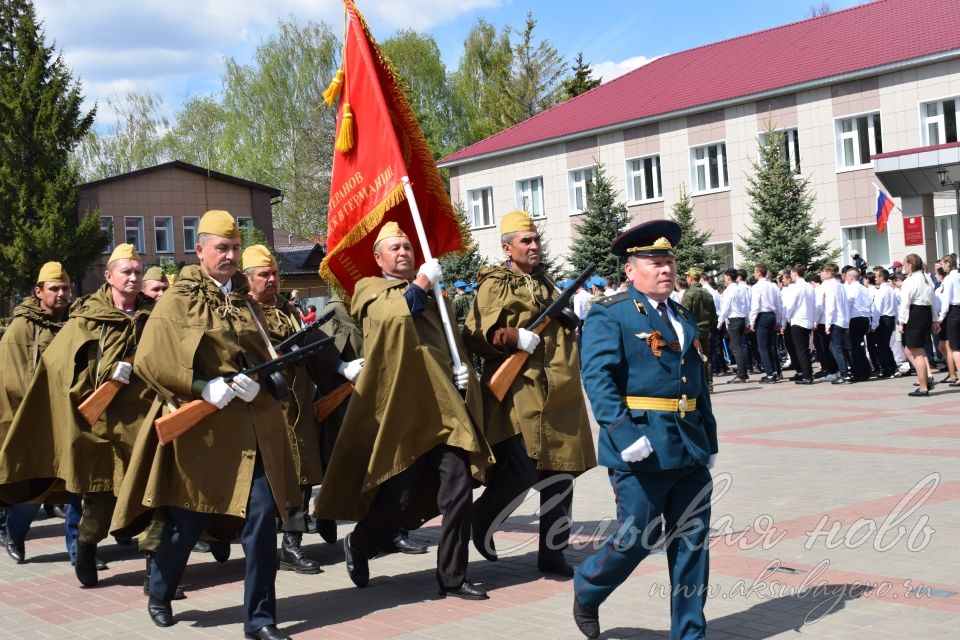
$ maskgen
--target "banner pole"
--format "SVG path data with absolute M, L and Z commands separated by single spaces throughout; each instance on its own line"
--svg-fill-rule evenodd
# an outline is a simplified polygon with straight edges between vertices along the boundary
M 423 252 L 425 261 L 433 258 L 413 191 L 408 176 L 401 177 L 406 197 L 409 204 L 418 239 Z M 449 316 L 439 283 L 434 286 L 434 292 L 448 344 L 454 368 L 459 369 L 462 364 L 459 355 Z

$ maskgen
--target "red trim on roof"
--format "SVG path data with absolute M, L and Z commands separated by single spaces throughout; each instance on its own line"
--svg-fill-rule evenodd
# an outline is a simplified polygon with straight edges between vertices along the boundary
M 960 15 L 956 0 L 881 0 L 871 3 L 661 57 L 629 73 L 444 158 L 440 164 L 455 164 L 475 157 L 703 106 L 755 95 L 946 52 L 960 51 Z
M 944 149 L 960 147 L 960 142 L 955 142 L 914 148 L 872 155 L 871 160 L 896 157 L 912 154 L 934 151 Z

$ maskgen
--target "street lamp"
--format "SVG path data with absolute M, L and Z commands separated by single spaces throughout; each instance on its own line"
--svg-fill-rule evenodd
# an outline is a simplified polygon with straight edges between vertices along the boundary
M 951 183 L 955 191 L 957 217 L 954 223 L 954 230 L 955 240 L 953 249 L 953 253 L 960 253 L 960 180 L 951 180 L 947 171 L 943 166 L 938 166 L 937 171 L 937 176 L 941 187 L 945 187 L 949 183 Z

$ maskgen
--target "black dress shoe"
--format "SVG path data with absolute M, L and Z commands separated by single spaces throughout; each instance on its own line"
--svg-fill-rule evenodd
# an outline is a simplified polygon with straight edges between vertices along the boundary
M 562 553 L 557 552 L 538 556 L 538 567 L 541 572 L 571 578 L 574 574 L 574 569 L 567 561 Z
M 209 544 L 211 554 L 212 554 L 217 563 L 225 563 L 229 560 L 231 553 L 231 546 L 229 542 L 221 541 L 211 541 Z
M 18 564 L 25 564 L 25 540 L 22 538 L 18 540 L 8 532 L 6 541 L 4 546 L 9 556 Z
M 352 533 L 345 536 L 343 543 L 348 574 L 355 585 L 360 588 L 366 587 L 369 581 L 369 571 L 368 560 L 355 551 L 351 545 Z
M 324 572 L 318 562 L 306 556 L 301 547 L 303 533 L 284 533 L 281 546 L 279 560 L 279 570 L 293 571 L 299 574 L 310 575 Z
M 763 376 L 759 381 L 760 384 L 773 384 L 777 382 L 777 378 L 774 376 Z
M 211 546 L 207 541 L 200 539 L 195 543 L 193 547 L 192 552 L 199 553 L 211 553 Z
M 148 602 L 147 611 L 152 621 L 159 627 L 170 627 L 176 623 L 173 617 L 172 609 L 170 604 L 163 603 L 152 598 L 148 598 Z
M 327 544 L 334 544 L 337 540 L 337 523 L 335 520 L 323 519 L 316 519 L 316 531 Z
M 259 640 L 291 640 L 291 637 L 287 634 L 281 631 L 274 625 L 267 625 L 252 633 L 245 632 L 245 638 Z
M 489 532 L 489 524 L 479 524 L 475 519 L 471 528 L 471 535 L 473 544 L 482 557 L 491 562 L 497 562 L 498 558 L 491 532 Z M 488 536 L 488 531 L 491 535 Z
M 795 384 L 806 385 L 813 385 L 815 381 L 811 378 L 808 379 L 802 378 L 795 380 Z
M 929 391 L 925 390 L 921 391 L 920 389 L 915 389 L 907 394 L 908 396 L 917 397 L 925 397 L 929 396 Z
M 393 539 L 393 551 L 397 551 L 401 553 L 414 555 L 427 553 L 428 549 L 427 546 L 418 543 L 410 539 L 409 535 L 405 532 L 398 532 Z
M 587 638 L 594 639 L 598 638 L 600 634 L 600 630 L 598 614 L 598 610 L 592 610 L 582 606 L 575 596 L 573 607 L 573 614 L 574 620 L 578 628 Z
M 465 580 L 460 586 L 455 588 L 441 586 L 439 592 L 442 597 L 451 596 L 469 600 L 482 600 L 489 599 L 486 590 L 474 584 L 468 580 Z
M 76 552 L 75 573 L 82 586 L 87 587 L 93 587 L 97 585 L 98 581 L 96 558 L 96 544 L 92 544 L 77 540 L 76 545 Z

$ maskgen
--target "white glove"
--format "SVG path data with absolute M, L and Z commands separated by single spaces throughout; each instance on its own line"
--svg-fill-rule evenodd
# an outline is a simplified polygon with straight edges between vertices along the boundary
M 540 336 L 533 332 L 519 327 L 518 332 L 518 348 L 532 354 L 539 344 L 541 340 Z
M 621 459 L 625 462 L 638 462 L 648 457 L 653 451 L 652 447 L 649 440 L 646 436 L 643 436 L 621 452 Z
M 242 373 L 238 373 L 232 380 L 232 385 L 238 398 L 248 403 L 252 402 L 258 394 L 260 389 L 260 384 L 249 377 Z
M 711 470 L 715 467 L 718 456 L 718 454 L 711 454 L 708 461 L 707 466 L 707 468 Z
M 442 269 L 438 260 L 436 259 L 432 259 L 425 262 L 420 268 L 417 275 L 422 275 L 429 279 L 431 288 L 435 287 L 440 281 L 442 277 Z
M 461 364 L 459 368 L 453 368 L 453 379 L 458 389 L 463 390 L 467 390 L 469 379 L 469 371 L 465 364 Z
M 133 364 L 123 361 L 121 361 L 116 364 L 112 375 L 111 380 L 123 383 L 124 384 L 129 384 L 130 380 L 130 376 L 133 368 Z
M 203 400 L 221 409 L 237 396 L 236 391 L 225 381 L 223 377 L 217 377 L 206 384 L 201 394 Z
M 340 361 L 337 367 L 337 373 L 346 378 L 349 382 L 354 383 L 359 376 L 364 364 L 365 358 L 361 358 L 347 362 Z

